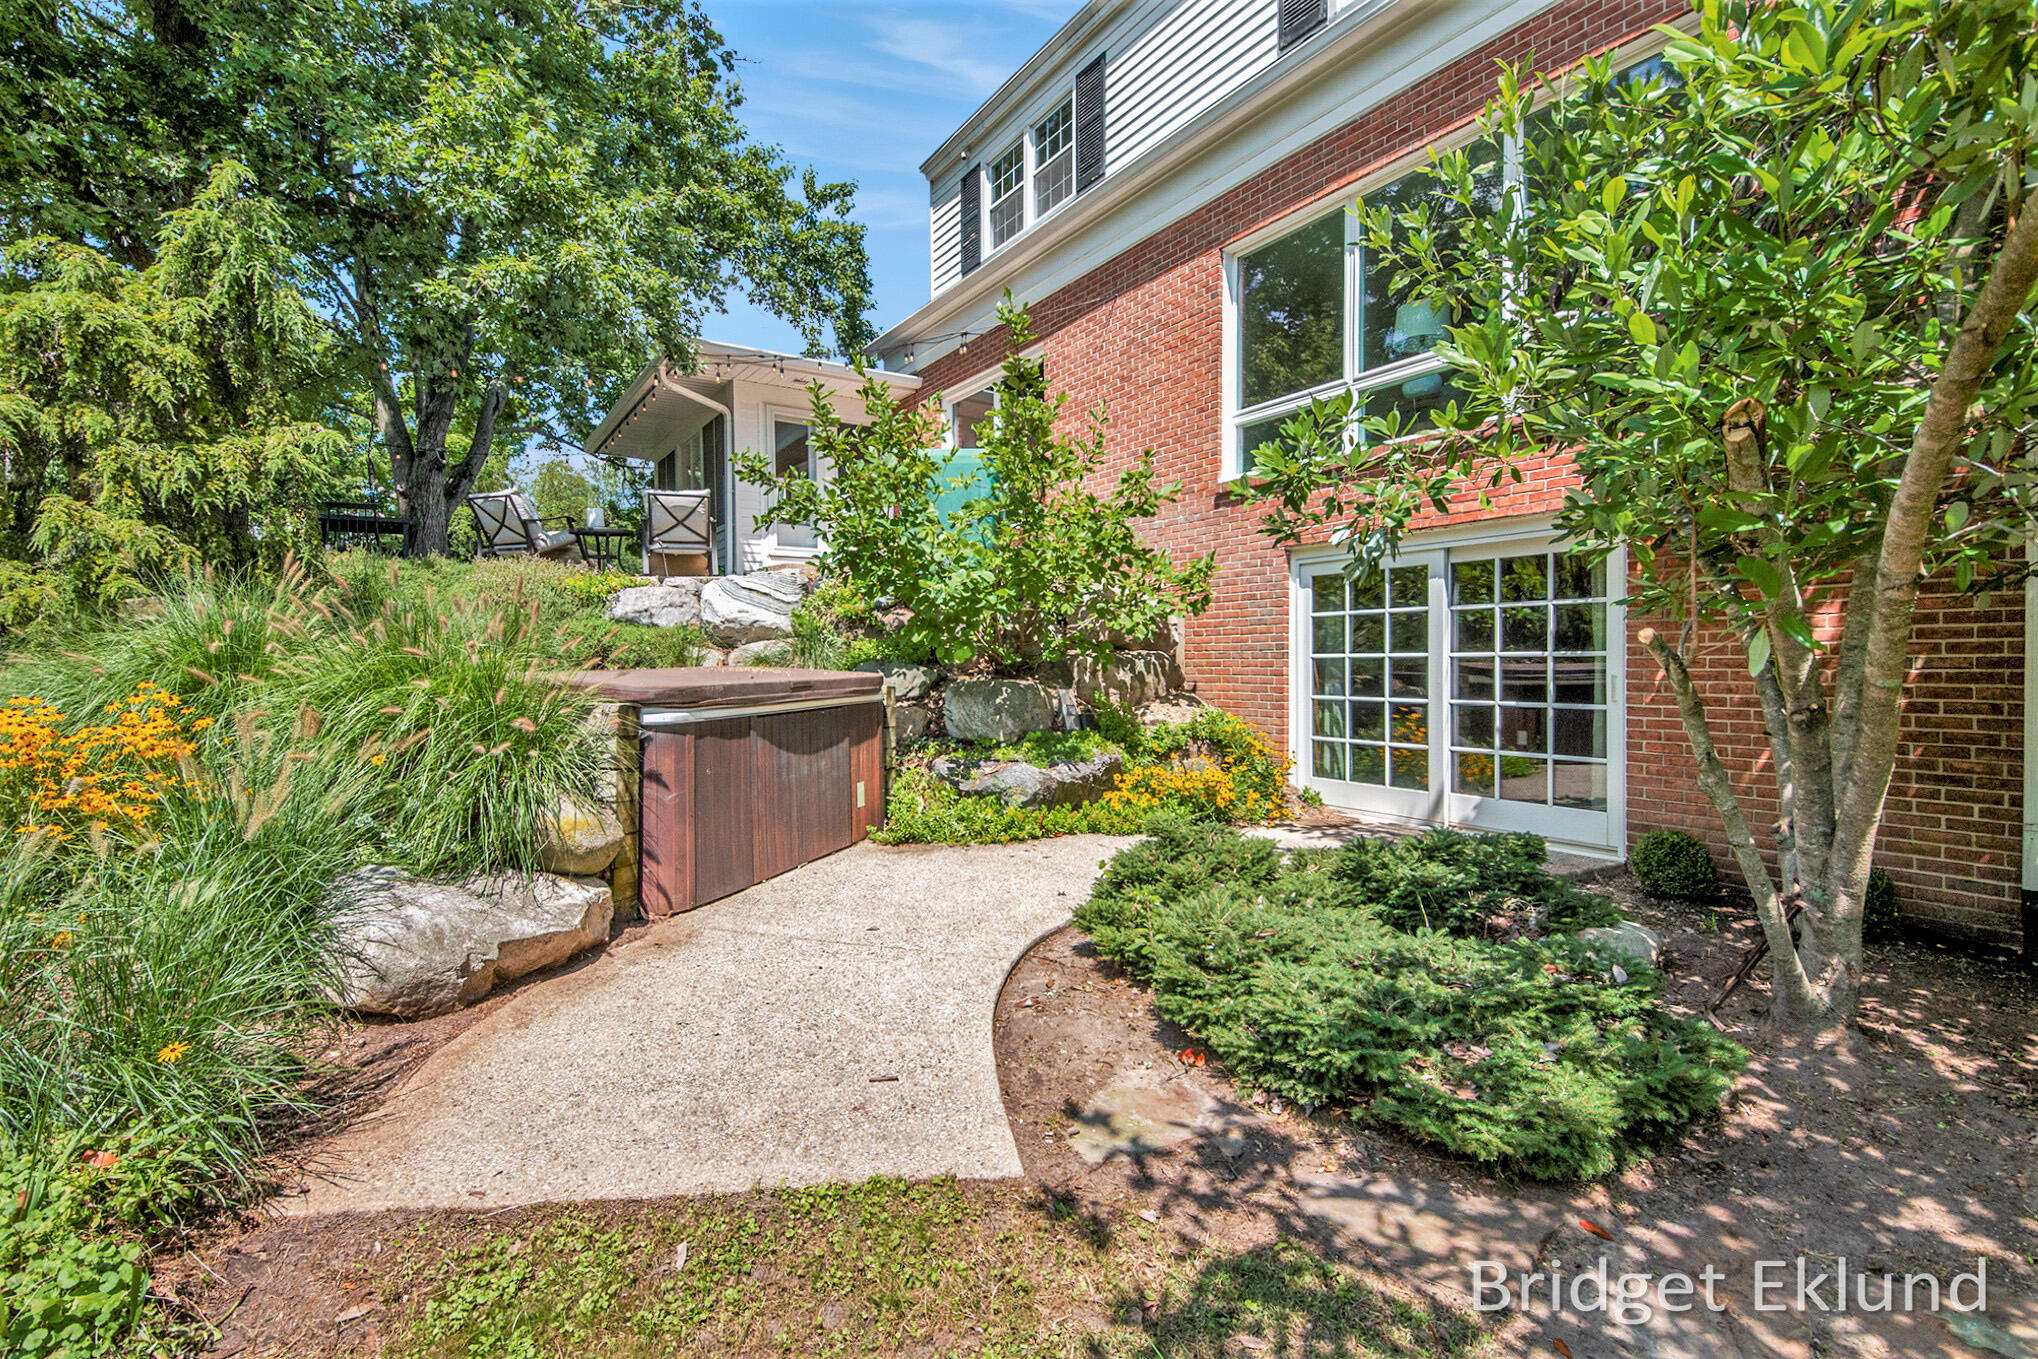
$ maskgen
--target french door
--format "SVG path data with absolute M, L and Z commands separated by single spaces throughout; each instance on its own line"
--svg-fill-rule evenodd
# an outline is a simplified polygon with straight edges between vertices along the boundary
M 1302 567 L 1298 572 L 1297 775 L 1333 805 L 1401 820 L 1493 830 L 1527 830 L 1579 847 L 1617 848 L 1622 790 L 1618 608 L 1608 591 L 1608 568 L 1538 539 L 1403 552 L 1383 569 L 1347 574 L 1340 560 Z

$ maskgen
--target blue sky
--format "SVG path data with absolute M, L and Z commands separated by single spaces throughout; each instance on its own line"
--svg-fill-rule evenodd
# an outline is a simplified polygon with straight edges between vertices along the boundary
M 927 191 L 917 167 L 947 135 L 1080 8 L 1081 0 L 954 0 L 871 5 L 845 0 L 707 0 L 707 11 L 737 56 L 746 100 L 740 112 L 756 141 L 779 145 L 797 164 L 813 166 L 824 179 L 858 183 L 856 216 L 866 225 L 875 303 L 871 318 L 880 331 L 911 313 L 928 297 Z M 704 326 L 703 337 L 732 344 L 796 351 L 801 347 L 793 327 L 743 301 Z

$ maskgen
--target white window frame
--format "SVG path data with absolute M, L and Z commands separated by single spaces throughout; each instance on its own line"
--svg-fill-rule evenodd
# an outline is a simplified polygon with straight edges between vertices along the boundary
M 1022 136 L 984 164 L 985 183 L 984 204 L 985 218 L 983 239 L 989 246 L 989 253 L 995 253 L 1025 233 L 1028 215 L 1026 199 L 1029 185 L 1027 137 Z M 1009 235 L 1001 239 L 997 235 L 997 210 L 1008 203 L 1014 204 L 1018 210 L 1016 220 Z M 1016 156 L 1015 179 L 1004 193 L 999 193 L 997 167 L 1004 162 L 1012 161 Z
M 998 153 L 980 163 L 976 172 L 982 177 L 979 214 L 983 261 L 1007 248 L 1042 221 L 1064 210 L 1080 196 L 1075 186 L 1075 147 L 1076 137 L 1074 83 L 1073 76 L 1035 106 L 1035 111 L 1022 122 L 1015 138 L 997 141 Z M 1036 135 L 1041 123 L 1065 107 L 1068 114 L 1068 146 L 1062 154 L 1070 157 L 1070 191 L 1045 212 L 1039 208 L 1036 193 L 1041 166 Z M 1022 194 L 1019 224 L 1004 241 L 995 241 L 991 223 L 994 178 L 991 167 L 1016 148 L 1021 152 L 1020 182 L 1015 192 Z
M 1597 857 L 1620 857 L 1626 845 L 1627 744 L 1625 587 L 1627 560 L 1625 549 L 1617 549 L 1607 557 L 1607 809 L 1604 813 L 1470 796 L 1450 790 L 1450 611 L 1446 570 L 1431 569 L 1429 609 L 1430 790 L 1426 791 L 1367 787 L 1361 797 L 1351 797 L 1341 788 L 1321 788 L 1330 804 L 1384 822 L 1478 830 L 1528 830 L 1566 850 Z M 1312 685 L 1302 677 L 1311 660 L 1310 578 L 1345 559 L 1344 548 L 1324 545 L 1290 553 L 1290 608 L 1287 674 L 1289 754 L 1294 763 L 1294 781 L 1301 787 L 1319 786 L 1311 765 Z M 1385 565 L 1450 562 L 1528 550 L 1562 550 L 1552 514 L 1491 521 L 1409 536 L 1399 554 Z
M 991 397 L 993 409 L 998 405 L 997 386 L 1000 370 L 991 370 L 983 374 L 966 389 L 952 397 L 943 395 L 943 421 L 946 433 L 945 447 L 952 451 L 966 447 L 961 441 L 961 433 L 957 425 L 956 408 L 961 403 L 988 393 Z
M 1249 426 L 1304 409 L 1316 401 L 1350 392 L 1355 401 L 1373 391 L 1446 369 L 1444 358 L 1430 351 L 1362 370 L 1358 367 L 1364 334 L 1364 284 L 1360 253 L 1364 229 L 1349 207 L 1351 201 L 1395 183 L 1427 165 L 1431 152 L 1466 148 L 1480 140 L 1475 129 L 1414 150 L 1360 182 L 1358 187 L 1296 210 L 1226 248 L 1223 258 L 1223 415 L 1221 480 L 1235 480 L 1251 474 L 1242 432 Z M 1239 406 L 1242 358 L 1242 265 L 1244 257 L 1334 213 L 1342 214 L 1344 229 L 1343 374 L 1319 385 L 1243 407 Z M 1500 147 L 1504 192 L 1518 192 L 1522 176 L 1519 140 L 1509 136 Z
M 1355 370 L 1363 326 L 1362 286 L 1357 257 L 1360 230 L 1356 217 L 1345 211 L 1346 295 L 1345 376 L 1300 393 L 1293 393 L 1244 409 L 1239 408 L 1241 258 L 1326 215 L 1326 204 L 1345 205 L 1400 179 L 1427 162 L 1431 153 L 1468 147 L 1481 139 L 1476 124 L 1415 149 L 1362 180 L 1358 186 L 1293 211 L 1226 248 L 1223 256 L 1221 481 L 1238 480 L 1252 473 L 1242 441 L 1243 429 L 1278 414 L 1289 414 L 1323 398 L 1349 391 L 1356 396 L 1445 368 L 1443 359 L 1428 353 L 1361 372 Z M 1656 33 L 1610 50 L 1614 63 L 1625 71 L 1661 55 L 1669 40 Z M 1509 136 L 1500 145 L 1504 193 L 1523 192 L 1523 150 L 1520 136 Z M 1566 71 L 1551 90 L 1534 101 L 1539 109 L 1559 98 L 1578 77 Z M 1672 25 L 1686 32 L 1696 31 L 1697 20 L 1689 15 Z M 1343 4 L 1353 0 L 1333 0 L 1333 18 Z
M 1029 224 L 1043 220 L 1062 209 L 1076 198 L 1075 171 L 1076 134 L 1073 87 L 1067 95 L 1030 122 L 1027 134 Z M 1043 208 L 1039 202 L 1044 183 L 1042 177 L 1047 165 L 1058 159 L 1067 161 L 1067 189 L 1053 204 Z M 1040 133 L 1044 124 L 1058 114 L 1064 116 L 1063 131 L 1067 140 L 1061 150 L 1048 157 L 1041 157 Z

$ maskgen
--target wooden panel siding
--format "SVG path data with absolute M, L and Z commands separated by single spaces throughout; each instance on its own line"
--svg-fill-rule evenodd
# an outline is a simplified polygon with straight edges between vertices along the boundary
M 692 732 L 695 795 L 690 808 L 695 844 L 695 886 L 692 905 L 717 899 L 757 882 L 754 823 L 756 758 L 751 746 L 751 721 L 745 717 L 697 725 Z
M 640 829 L 640 873 L 639 896 L 645 916 L 656 918 L 687 909 L 696 903 L 694 852 L 695 838 L 690 818 L 694 797 L 694 747 L 691 741 L 668 736 L 643 741 L 639 813 Z

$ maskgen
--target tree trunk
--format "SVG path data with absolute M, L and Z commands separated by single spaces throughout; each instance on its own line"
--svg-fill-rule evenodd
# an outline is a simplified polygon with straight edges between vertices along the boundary
M 445 555 L 449 546 L 452 508 L 447 495 L 445 472 L 445 451 L 443 445 L 435 448 L 418 445 L 404 465 L 400 482 L 406 525 L 406 555 L 414 557 Z

